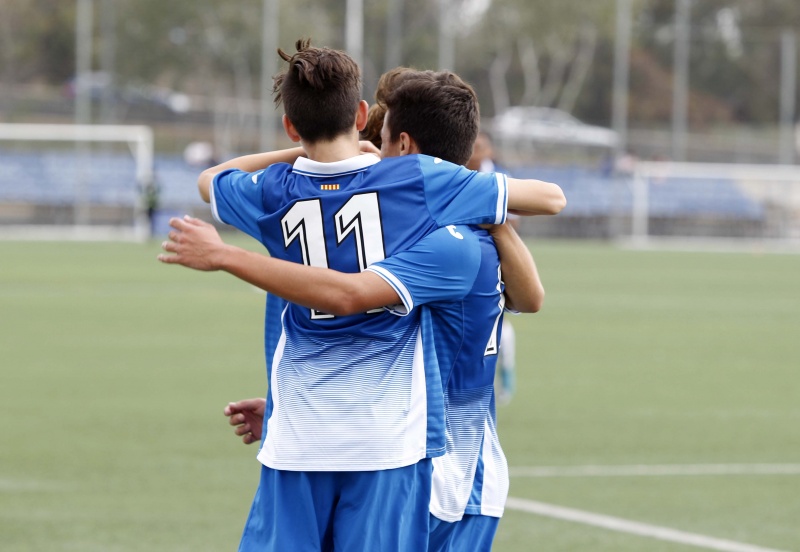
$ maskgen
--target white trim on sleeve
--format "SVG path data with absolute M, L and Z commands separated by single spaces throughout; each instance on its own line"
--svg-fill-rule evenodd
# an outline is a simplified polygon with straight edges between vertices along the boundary
M 402 302 L 402 305 L 395 305 L 384 307 L 390 312 L 399 316 L 404 316 L 408 315 L 414 306 L 413 298 L 404 284 L 392 273 L 383 267 L 373 265 L 366 268 L 366 270 L 373 272 L 383 279 L 396 291 Z
M 495 224 L 504 224 L 508 206 L 508 185 L 505 174 L 499 173 L 495 173 L 495 175 L 498 187 L 498 196 L 496 218 Z
M 213 178 L 211 184 L 210 182 L 209 191 L 210 203 L 212 214 L 215 220 L 219 221 L 221 223 L 225 224 L 225 222 L 221 219 L 219 214 L 215 197 L 214 188 L 214 180 Z

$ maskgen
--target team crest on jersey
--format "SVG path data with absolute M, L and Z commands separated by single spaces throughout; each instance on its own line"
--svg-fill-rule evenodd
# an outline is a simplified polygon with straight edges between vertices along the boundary
M 337 184 L 322 184 L 321 186 L 320 184 L 320 189 L 324 191 L 329 190 L 339 190 L 341 185 Z

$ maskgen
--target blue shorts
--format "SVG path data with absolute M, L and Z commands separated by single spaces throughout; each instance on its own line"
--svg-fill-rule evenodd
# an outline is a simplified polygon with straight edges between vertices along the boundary
M 299 472 L 275 470 L 262 466 L 261 479 L 243 532 L 239 552 L 300 552 L 309 551 L 418 552 L 427 549 L 432 466 L 430 458 L 409 466 L 390 470 L 343 472 Z
M 493 541 L 499 524 L 500 518 L 481 515 L 473 515 L 465 514 L 461 520 L 456 522 L 447 522 L 430 515 L 430 532 L 428 552 L 487 552 L 491 550 Z

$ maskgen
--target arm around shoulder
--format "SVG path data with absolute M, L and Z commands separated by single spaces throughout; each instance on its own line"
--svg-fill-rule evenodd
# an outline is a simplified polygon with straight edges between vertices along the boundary
M 520 179 L 508 178 L 508 210 L 521 215 L 556 215 L 565 208 L 567 201 L 562 189 L 556 184 L 534 179 Z
M 169 233 L 169 241 L 163 242 L 162 247 L 168 254 L 159 255 L 159 260 L 166 264 L 176 264 L 203 271 L 225 271 L 242 280 L 294 303 L 335 315 L 348 315 L 398 303 L 400 299 L 392 287 L 379 276 L 371 272 L 345 273 L 325 268 L 308 266 L 275 258 L 224 243 L 213 225 L 188 216 L 182 219 L 172 218 L 169 224 L 175 229 Z
M 276 163 L 293 163 L 300 157 L 304 156 L 305 152 L 302 147 L 296 147 L 287 149 L 249 155 L 238 157 L 205 170 L 200 175 L 198 179 L 198 190 L 201 197 L 206 203 L 210 202 L 210 191 L 211 185 L 216 175 L 225 170 L 234 168 L 247 172 L 252 172 L 264 169 L 269 166 Z
M 227 246 L 219 264 L 219 268 L 253 285 L 296 304 L 337 316 L 346 316 L 397 303 L 401 300 L 392 287 L 377 275 L 367 271 L 356 273 L 345 273 L 325 268 L 308 266 L 274 258 L 258 253 L 231 246 Z

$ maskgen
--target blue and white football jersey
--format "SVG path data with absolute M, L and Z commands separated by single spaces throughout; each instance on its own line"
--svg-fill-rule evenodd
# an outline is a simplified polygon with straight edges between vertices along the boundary
M 465 513 L 502 517 L 509 486 L 507 462 L 497 437 L 494 398 L 494 377 L 505 302 L 498 255 L 493 240 L 486 231 L 459 226 L 439 229 L 408 250 L 369 267 L 397 289 L 407 313 L 416 308 L 429 312 L 434 328 L 435 348 L 442 375 L 445 397 L 447 450 L 445 455 L 433 459 L 434 469 L 430 512 L 438 518 L 450 522 L 459 521 Z M 471 248 L 471 256 L 481 255 L 477 267 L 472 263 L 466 276 L 472 274 L 472 280 L 461 287 L 463 295 L 454 301 L 440 300 L 437 290 L 444 287 L 448 289 L 459 271 L 450 259 L 453 248 Z
M 269 386 L 266 423 L 259 460 L 272 469 L 304 471 L 344 471 L 392 469 L 445 453 L 443 393 L 429 314 L 423 311 L 400 319 L 382 309 L 341 318 L 286 302 L 280 317 L 267 314 L 265 333 Z M 441 226 L 458 223 L 500 223 L 505 220 L 507 186 L 504 176 L 480 174 L 432 157 L 417 155 L 379 160 L 375 156 L 365 155 L 334 163 L 321 163 L 302 158 L 293 165 L 278 164 L 253 174 L 231 169 L 217 175 L 210 190 L 214 216 L 260 240 L 275 258 L 354 273 L 412 245 Z

